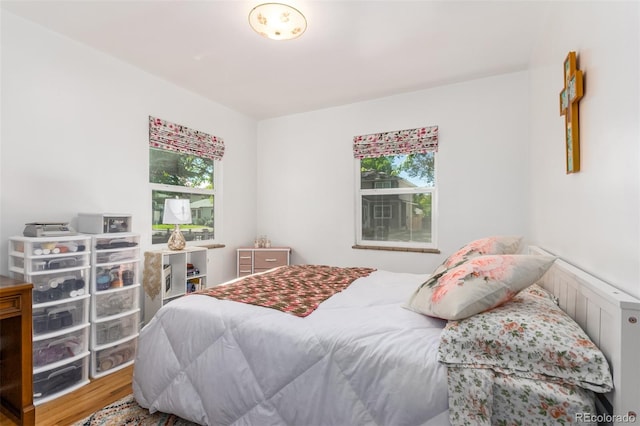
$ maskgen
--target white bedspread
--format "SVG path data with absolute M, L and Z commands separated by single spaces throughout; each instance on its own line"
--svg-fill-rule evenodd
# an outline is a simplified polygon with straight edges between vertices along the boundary
M 275 310 L 201 295 L 190 295 L 174 301 L 162 308 L 141 332 L 135 365 L 133 387 L 136 400 L 151 411 L 167 412 L 204 425 L 427 425 L 432 418 L 447 419 L 447 369 L 437 362 L 439 335 L 446 322 L 430 318 L 402 308 L 414 290 L 428 275 L 409 274 L 375 271 L 368 277 L 359 279 L 344 291 L 323 302 L 311 315 L 301 318 Z

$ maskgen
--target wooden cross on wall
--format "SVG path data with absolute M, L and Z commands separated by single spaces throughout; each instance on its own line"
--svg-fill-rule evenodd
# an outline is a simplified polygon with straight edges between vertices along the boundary
M 579 114 L 578 103 L 583 95 L 583 76 L 582 71 L 577 69 L 576 64 L 576 53 L 570 51 L 564 63 L 564 87 L 560 94 L 560 115 L 565 115 L 566 166 L 566 174 L 578 172 L 580 168 L 579 124 L 578 119 Z

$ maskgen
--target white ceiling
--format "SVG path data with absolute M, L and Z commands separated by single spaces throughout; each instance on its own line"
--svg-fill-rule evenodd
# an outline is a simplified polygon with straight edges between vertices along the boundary
M 260 37 L 248 26 L 248 13 L 260 1 L 191 1 L 187 0 L 105 1 L 86 0 L 58 1 L 1 0 L 2 9 L 42 25 L 111 55 L 232 109 L 258 119 L 263 119 L 372 99 L 449 83 L 525 69 L 551 3 L 544 1 L 460 1 L 456 0 L 440 1 L 350 1 L 312 0 L 287 2 L 306 14 L 308 29 L 300 38 L 288 41 L 274 41 Z

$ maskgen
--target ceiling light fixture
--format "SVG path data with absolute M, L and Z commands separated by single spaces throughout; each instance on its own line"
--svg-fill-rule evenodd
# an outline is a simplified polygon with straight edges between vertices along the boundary
M 307 27 L 306 17 L 300 11 L 288 5 L 280 3 L 264 3 L 253 8 L 249 14 L 249 24 L 257 33 L 264 37 L 275 40 L 287 40 L 296 38 L 303 34 Z

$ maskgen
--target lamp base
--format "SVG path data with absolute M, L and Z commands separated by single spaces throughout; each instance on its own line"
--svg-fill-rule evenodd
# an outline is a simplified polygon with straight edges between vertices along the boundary
M 179 225 L 176 224 L 174 229 L 171 234 L 168 241 L 168 248 L 175 251 L 182 250 L 186 247 L 186 241 L 179 228 Z

